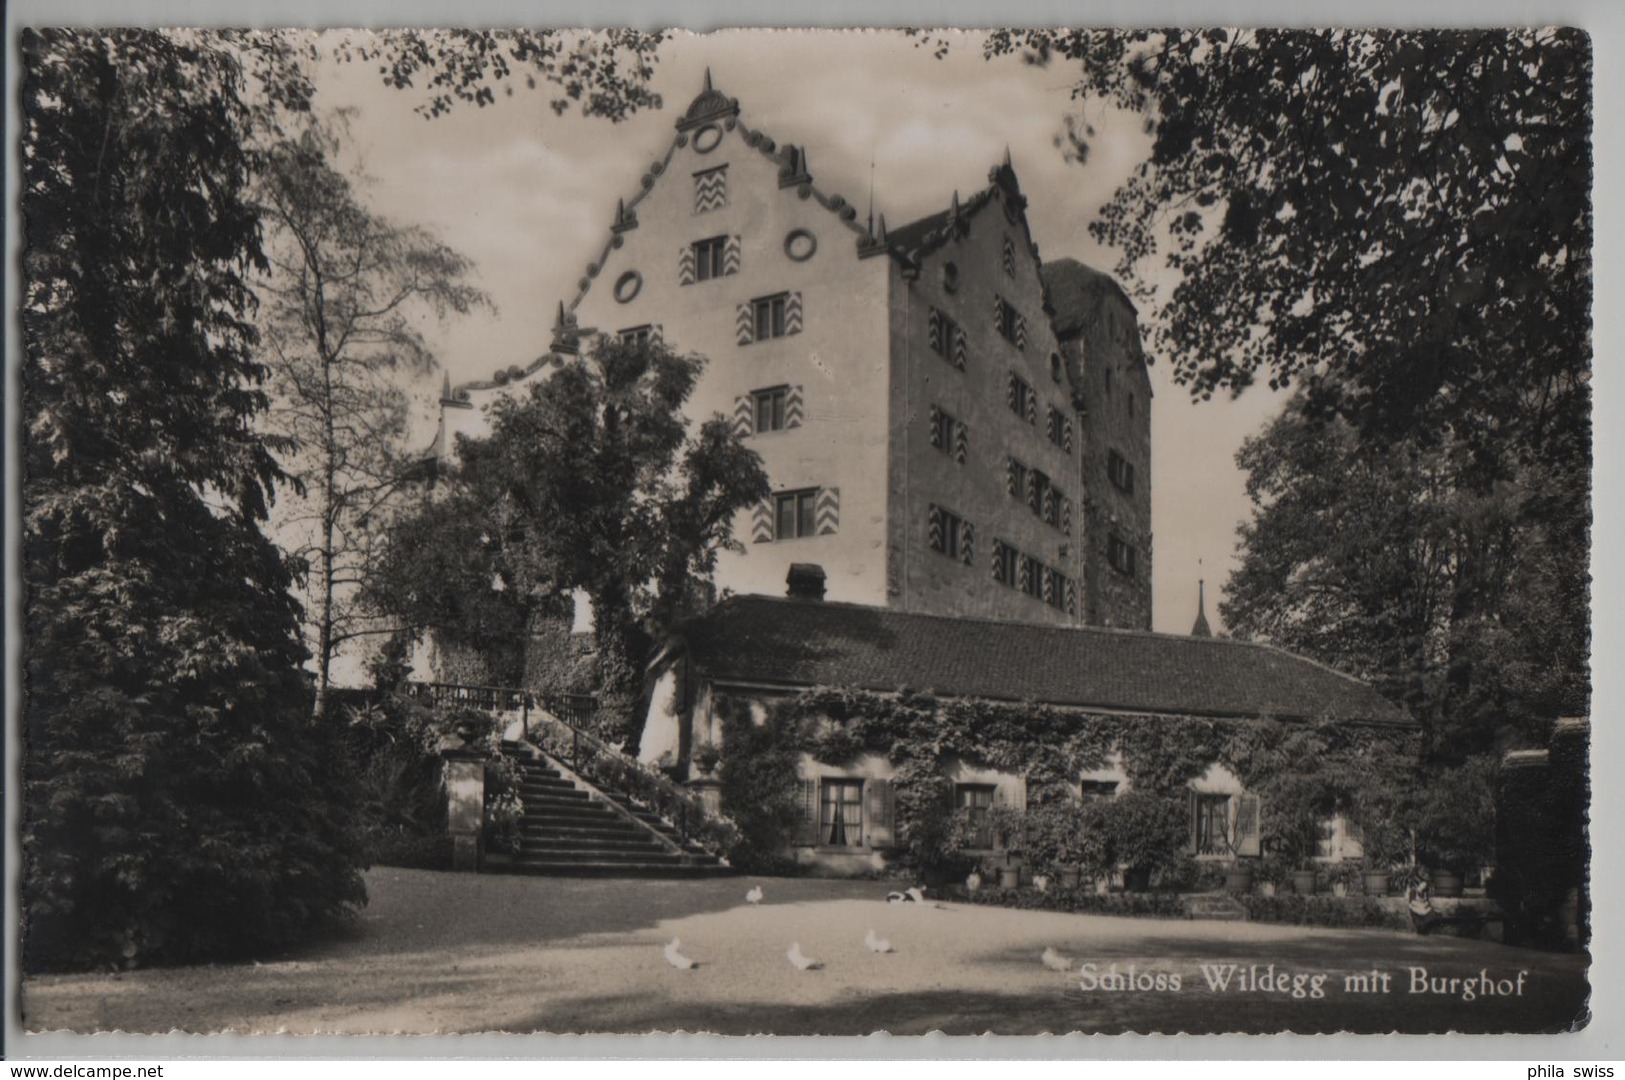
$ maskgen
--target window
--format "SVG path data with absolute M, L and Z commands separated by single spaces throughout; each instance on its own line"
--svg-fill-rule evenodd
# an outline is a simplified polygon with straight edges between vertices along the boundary
M 990 815 L 995 798 L 995 786 L 990 784 L 955 784 L 955 807 L 965 820 L 967 827 L 966 846 L 972 849 L 989 849 L 993 847 L 993 836 Z
M 1033 468 L 1029 473 L 1029 480 L 1027 494 L 1027 502 L 1034 515 L 1047 519 L 1047 512 L 1053 501 L 1050 481 L 1046 473 Z
M 648 345 L 655 336 L 653 325 L 644 325 L 619 331 L 616 336 L 621 344 L 640 347 Z
M 1051 377 L 1053 382 L 1060 384 L 1062 377 L 1062 364 L 1060 356 L 1056 353 L 1052 353 L 1050 359 Z
M 816 488 L 777 494 L 774 498 L 775 518 L 774 540 L 784 540 L 815 536 L 815 508 L 817 493 Z
M 695 196 L 695 213 L 703 213 L 715 210 L 727 205 L 727 165 L 693 173 Z
M 996 297 L 995 311 L 996 315 L 996 327 L 1001 336 L 1013 344 L 1023 346 L 1024 342 L 1019 340 L 1020 317 L 1014 308 L 1005 300 L 1001 297 Z
M 962 557 L 962 538 L 968 538 L 969 527 L 957 514 L 932 504 L 928 511 L 928 543 L 933 550 L 957 559 Z
M 1112 484 L 1125 493 L 1132 494 L 1134 490 L 1134 466 L 1114 450 L 1110 450 L 1108 454 L 1107 466 L 1108 476 Z
M 717 236 L 694 242 L 692 246 L 696 280 L 701 282 L 722 277 L 725 273 L 725 255 L 728 237 L 724 236 Z
M 1318 822 L 1316 859 L 1324 861 L 1336 861 L 1361 858 L 1364 853 L 1361 833 L 1357 825 L 1339 812 Z
M 1194 803 L 1194 835 L 1196 855 L 1227 856 L 1232 854 L 1230 827 L 1231 796 L 1224 794 L 1195 793 L 1193 797 Z
M 1021 556 L 1018 550 L 1001 541 L 995 539 L 993 553 L 993 573 L 995 580 L 1004 585 L 1014 587 L 1018 584 L 1019 568 Z
M 935 355 L 963 370 L 965 363 L 965 349 L 961 329 L 954 320 L 934 307 L 930 312 L 928 333 L 929 345 Z
M 1007 388 L 1007 404 L 1011 411 L 1020 418 L 1032 423 L 1036 422 L 1036 398 L 1031 385 L 1011 371 Z
M 1065 612 L 1067 608 L 1067 589 L 1069 582 L 1068 576 L 1057 570 L 1051 569 L 1047 571 L 1049 578 L 1044 599 L 1052 607 L 1059 611 Z
M 955 439 L 955 430 L 958 425 L 954 417 L 945 411 L 934 408 L 932 416 L 932 427 L 931 440 L 932 446 L 946 453 L 952 454 Z
M 1123 574 L 1133 578 L 1135 572 L 1135 549 L 1114 535 L 1110 535 L 1108 539 L 1108 561 L 1113 568 Z
M 1028 556 L 1021 556 L 1020 577 L 1019 586 L 1023 592 L 1035 599 L 1042 599 L 1043 593 L 1045 572 L 1046 568 L 1040 563 Z
M 754 328 L 753 340 L 759 340 L 782 337 L 787 334 L 786 318 L 788 294 L 782 293 L 772 296 L 759 298 L 752 301 L 752 316 Z
M 758 433 L 784 430 L 786 426 L 786 406 L 790 388 L 787 385 L 773 388 L 755 391 L 752 395 L 754 422 L 754 431 Z
M 862 847 L 862 780 L 824 780 L 821 784 L 821 810 L 818 843 L 830 846 L 851 847 Z
M 1103 801 L 1116 798 L 1119 787 L 1119 781 L 1111 780 L 1107 781 L 1086 779 L 1081 782 L 1081 796 L 1084 801 Z

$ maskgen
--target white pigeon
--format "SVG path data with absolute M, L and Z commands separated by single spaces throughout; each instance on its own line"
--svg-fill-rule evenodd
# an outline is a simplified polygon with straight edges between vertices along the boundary
M 925 903 L 925 897 L 922 891 L 919 887 L 911 887 L 905 891 L 910 900 L 919 903 Z
M 664 957 L 670 965 L 680 970 L 690 970 L 696 967 L 695 962 L 690 958 L 680 954 L 680 939 L 674 938 L 664 949 Z
M 794 942 L 787 952 L 787 957 L 793 966 L 802 971 L 817 969 L 823 966 L 821 962 L 806 956 L 801 951 L 799 942 Z
M 1052 947 L 1046 947 L 1041 956 L 1042 963 L 1049 970 L 1060 972 L 1066 972 L 1070 970 L 1071 962 L 1069 958 L 1059 953 Z
M 888 893 L 886 899 L 887 903 L 898 903 L 905 902 L 909 899 L 904 893 L 893 891 Z
M 866 933 L 864 940 L 865 944 L 873 953 L 890 953 L 895 951 L 887 939 L 877 938 L 874 931 L 871 927 Z
M 760 904 L 764 896 L 762 888 L 758 885 L 753 887 L 746 893 L 745 898 L 748 903 L 754 906 Z

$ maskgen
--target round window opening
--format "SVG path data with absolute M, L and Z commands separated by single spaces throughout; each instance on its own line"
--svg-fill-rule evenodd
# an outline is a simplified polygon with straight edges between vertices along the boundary
M 797 262 L 805 261 L 813 256 L 817 248 L 817 240 L 814 234 L 805 229 L 796 229 L 787 234 L 784 243 L 784 251 L 789 258 Z
M 714 124 L 707 124 L 699 129 L 694 136 L 694 149 L 700 153 L 708 153 L 716 148 L 720 144 L 723 134 L 722 129 Z
M 624 273 L 618 278 L 613 288 L 614 298 L 620 303 L 627 303 L 634 299 L 640 292 L 642 284 L 642 277 L 637 271 L 633 270 Z
M 944 265 L 942 273 L 942 283 L 945 290 L 951 293 L 957 290 L 959 282 L 959 271 L 957 265 L 951 261 Z

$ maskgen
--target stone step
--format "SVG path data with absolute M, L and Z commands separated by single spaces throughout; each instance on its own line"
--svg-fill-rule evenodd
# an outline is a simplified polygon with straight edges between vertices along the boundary
M 670 861 L 681 857 L 659 848 L 645 848 L 641 850 L 597 849 L 581 849 L 561 848 L 545 844 L 526 844 L 521 845 L 520 858 L 530 861 L 534 860 L 564 862 L 613 863 L 642 863 Z
M 553 823 L 520 823 L 521 836 L 541 836 L 570 837 L 588 840 L 599 839 L 642 839 L 647 835 L 623 823 L 575 823 L 564 825 Z
M 508 872 L 544 876 L 577 877 L 674 877 L 709 876 L 733 873 L 731 869 L 715 865 L 686 865 L 679 861 L 634 863 L 580 862 L 560 862 L 552 860 L 531 860 L 520 857 L 500 866 Z
M 541 800 L 551 799 L 566 801 L 588 800 L 588 793 L 572 786 L 542 786 L 521 782 L 518 789 L 522 797 L 527 799 L 535 798 Z
M 668 851 L 652 838 L 631 834 L 623 834 L 607 836 L 583 836 L 538 830 L 534 832 L 522 834 L 522 840 L 528 849 L 532 847 L 544 847 L 578 851 Z

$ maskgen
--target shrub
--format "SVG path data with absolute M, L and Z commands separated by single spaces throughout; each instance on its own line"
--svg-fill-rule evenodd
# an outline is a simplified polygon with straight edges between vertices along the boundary
M 1339 928 L 1371 928 L 1410 929 L 1408 914 L 1402 909 L 1388 907 L 1371 897 L 1354 897 L 1304 896 L 1296 894 L 1283 894 L 1272 897 L 1249 895 L 1235 898 L 1246 910 L 1249 919 L 1255 921 Z
M 1101 804 L 1101 824 L 1107 840 L 1107 857 L 1110 864 L 1120 864 L 1133 873 L 1151 875 L 1169 868 L 1181 854 L 1185 844 L 1188 822 L 1184 807 L 1177 801 L 1147 793 L 1133 791 Z

